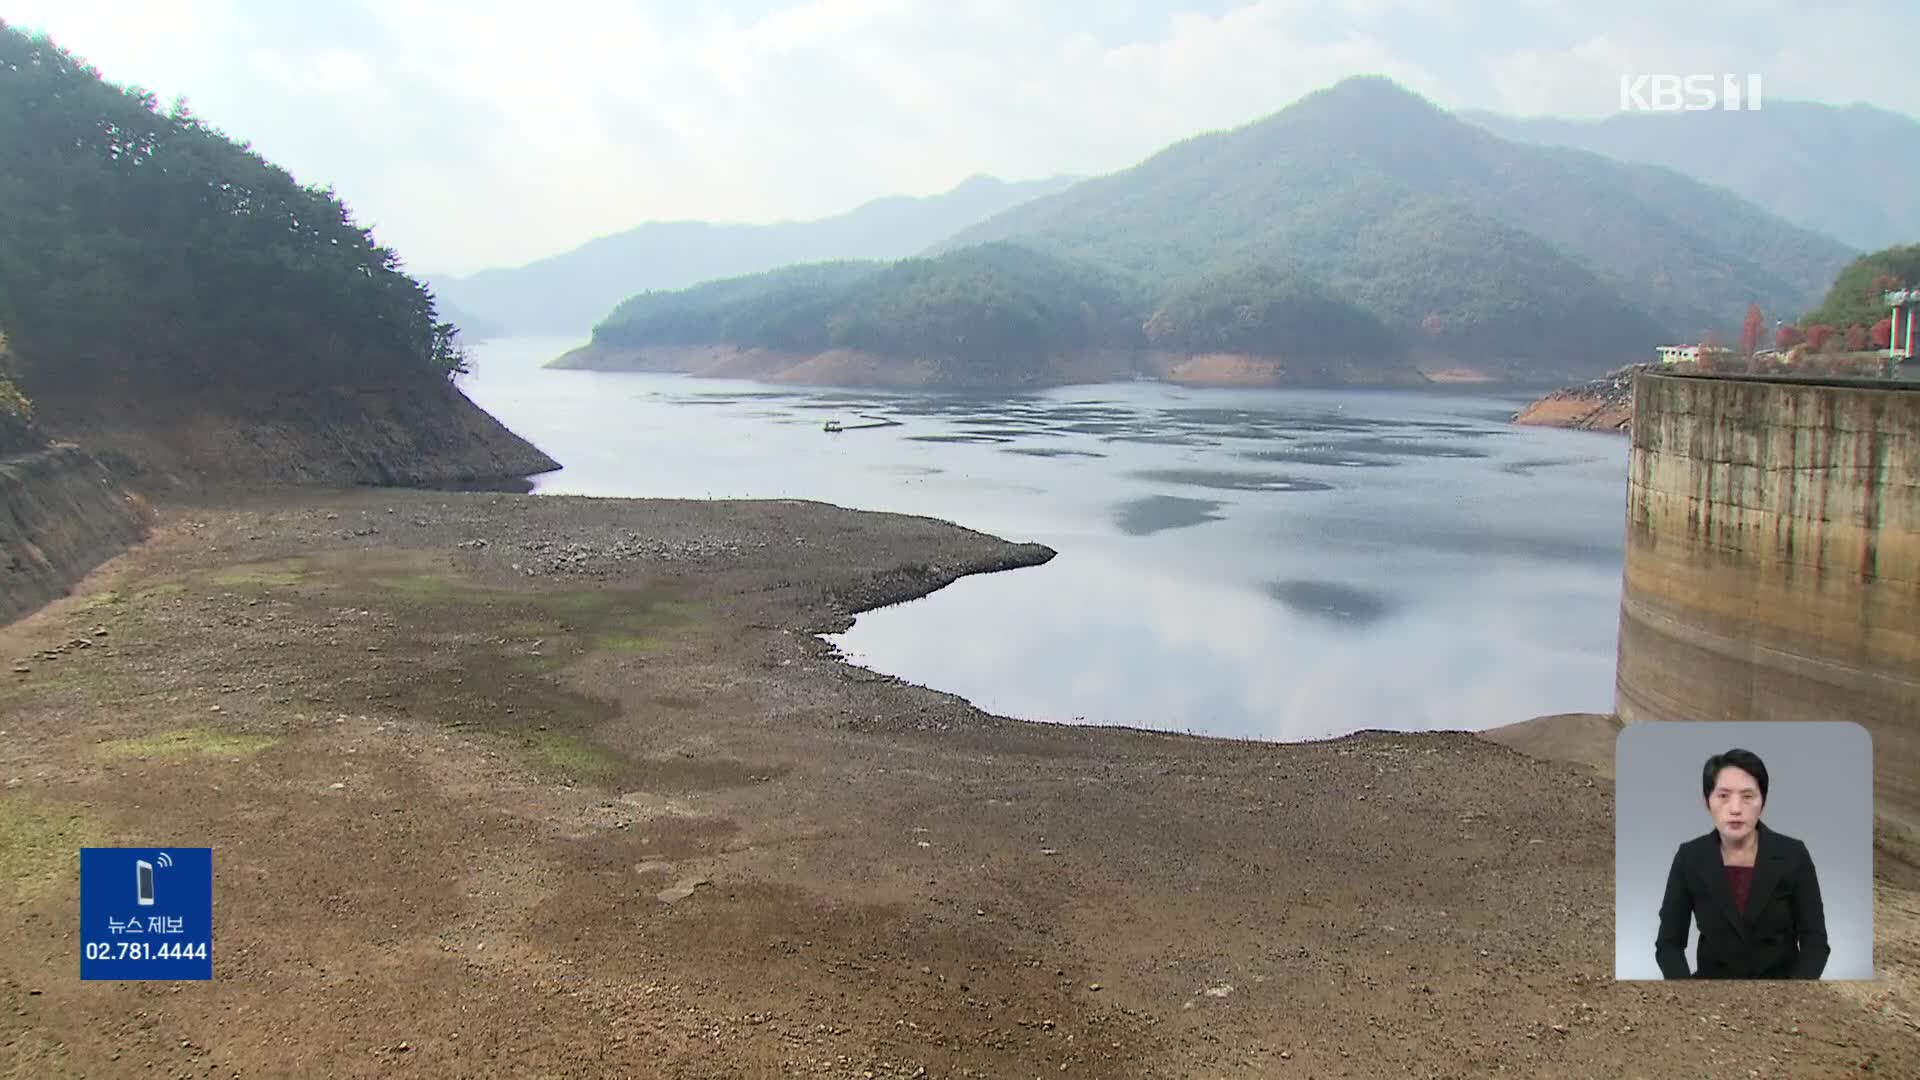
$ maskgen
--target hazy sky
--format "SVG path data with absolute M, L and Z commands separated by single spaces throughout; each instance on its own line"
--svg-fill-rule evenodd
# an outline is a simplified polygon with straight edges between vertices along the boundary
M 1447 107 L 1592 116 L 1617 110 L 1621 73 L 1761 73 L 1767 97 L 1869 103 L 1920 116 L 1920 71 L 1911 46 L 1877 57 L 1895 31 L 1917 32 L 1911 0 L 1837 2 L 1620 0 L 1198 0 L 1170 5 L 1118 0 L 539 0 L 303 0 L 294 4 L 250 0 L 0 0 L 0 19 L 46 32 L 115 81 L 188 98 L 200 116 L 310 182 L 333 184 L 362 219 L 421 272 L 458 272 L 531 260 L 649 219 L 764 221 L 828 216 L 882 194 L 935 194 L 978 172 L 1013 178 L 1113 171 L 1189 134 L 1247 123 L 1353 73 L 1384 73 Z

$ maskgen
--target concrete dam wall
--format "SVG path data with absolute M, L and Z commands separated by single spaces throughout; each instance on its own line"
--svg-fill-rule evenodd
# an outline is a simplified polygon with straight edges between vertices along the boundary
M 1876 806 L 1883 820 L 1920 835 L 1920 384 L 1848 384 L 1812 379 L 1697 376 L 1648 371 L 1636 378 L 1615 710 L 1623 720 L 1853 720 L 1874 737 Z

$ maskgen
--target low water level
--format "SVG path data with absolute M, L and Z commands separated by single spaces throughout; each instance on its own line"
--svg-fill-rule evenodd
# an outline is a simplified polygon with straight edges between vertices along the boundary
M 1392 392 L 1188 390 L 1143 382 L 994 397 L 797 389 L 664 375 L 540 370 L 572 342 L 506 338 L 479 346 L 464 388 L 474 400 L 566 466 L 536 483 L 537 492 L 636 497 L 808 498 L 859 508 L 929 515 L 1060 552 L 1049 566 L 965 579 L 920 601 L 863 615 L 835 644 L 856 663 L 966 697 L 988 711 L 1030 719 L 1112 724 L 1271 740 L 1315 739 L 1363 729 L 1482 729 L 1547 713 L 1611 709 L 1627 446 L 1618 436 L 1511 426 L 1512 400 Z M 872 426 L 828 434 L 824 422 Z

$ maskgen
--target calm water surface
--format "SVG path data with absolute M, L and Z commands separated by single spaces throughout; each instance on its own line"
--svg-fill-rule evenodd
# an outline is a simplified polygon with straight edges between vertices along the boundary
M 932 515 L 1013 540 L 1045 542 L 1060 554 L 1046 567 L 968 578 L 920 601 L 866 614 L 834 643 L 856 663 L 963 696 L 992 712 L 1032 719 L 1134 726 L 1273 740 L 1315 739 L 1362 729 L 1480 729 L 1552 712 L 1610 710 L 1622 557 L 1626 443 L 1616 435 L 1512 427 L 1513 400 L 1383 392 L 1195 391 L 1142 383 L 994 397 L 794 389 L 677 376 L 540 370 L 573 341 L 506 338 L 480 345 L 463 387 L 474 400 L 566 466 L 537 482 L 537 492 L 606 496 L 808 498 L 859 508 Z M 827 435 L 824 421 L 877 425 Z

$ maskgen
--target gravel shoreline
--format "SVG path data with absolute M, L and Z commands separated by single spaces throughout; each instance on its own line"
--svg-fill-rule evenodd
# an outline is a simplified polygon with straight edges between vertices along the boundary
M 1631 427 L 1632 411 L 1633 379 L 1636 372 L 1654 365 L 1636 364 L 1620 368 L 1586 383 L 1557 390 L 1530 404 L 1513 417 L 1515 423 L 1531 425 L 1563 427 L 1576 429 L 1625 432 Z

